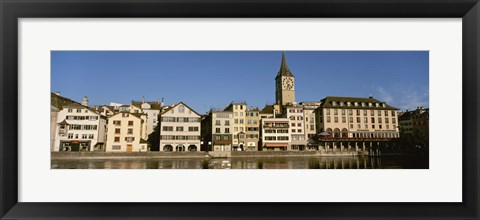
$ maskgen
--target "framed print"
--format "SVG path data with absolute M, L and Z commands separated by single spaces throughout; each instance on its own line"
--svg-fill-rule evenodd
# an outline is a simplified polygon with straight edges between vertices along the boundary
M 479 8 L 478 1 L 312 1 L 297 2 L 289 1 L 250 2 L 224 1 L 93 1 L 83 0 L 39 1 L 2 1 L 1 80 L 1 219 L 39 218 L 126 218 L 130 219 L 235 218 L 257 219 L 298 218 L 332 219 L 383 218 L 478 219 L 478 44 Z

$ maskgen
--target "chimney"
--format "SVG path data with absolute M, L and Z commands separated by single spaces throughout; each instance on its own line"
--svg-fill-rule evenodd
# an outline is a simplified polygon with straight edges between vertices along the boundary
M 142 98 L 142 104 L 145 102 L 144 97 L 143 95 Z
M 164 98 L 162 96 L 161 107 L 165 106 L 164 105 Z
M 88 107 L 88 105 L 89 101 L 87 97 L 85 96 L 82 101 L 82 105 Z

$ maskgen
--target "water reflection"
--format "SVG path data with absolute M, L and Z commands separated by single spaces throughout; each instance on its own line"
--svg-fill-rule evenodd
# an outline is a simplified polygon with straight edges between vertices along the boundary
M 215 159 L 194 158 L 190 159 L 105 159 L 83 160 L 52 160 L 51 165 L 51 169 L 428 169 L 428 157 L 422 156 L 383 156 L 379 157 L 278 157 L 274 158 L 268 157 L 225 158 Z

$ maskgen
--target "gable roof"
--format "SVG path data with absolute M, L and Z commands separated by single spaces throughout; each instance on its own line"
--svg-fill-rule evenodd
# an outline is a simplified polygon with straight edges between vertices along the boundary
M 52 106 L 60 110 L 62 110 L 62 107 L 69 104 L 74 103 L 81 104 L 77 102 L 68 98 L 61 96 L 55 93 L 51 92 L 51 106 Z
M 273 114 L 274 110 L 274 106 L 272 105 L 266 105 L 260 112 L 260 114 Z
M 289 68 L 287 63 L 286 58 L 285 52 L 282 52 L 282 56 L 281 65 L 278 73 L 276 77 L 277 78 L 283 76 L 285 76 L 294 77 Z
M 160 106 L 161 107 L 159 102 L 148 102 L 136 101 L 132 101 L 131 104 L 132 105 L 136 107 L 141 108 L 141 105 L 144 103 L 146 103 L 150 105 L 150 109 L 156 110 L 160 110 Z
M 199 116 L 200 116 L 202 115 L 198 113 L 193 109 L 184 103 L 182 102 L 180 102 L 176 104 L 170 108 L 169 108 L 161 113 L 161 115 L 163 115 L 176 107 L 181 104 L 183 105 Z
M 320 108 L 326 108 L 324 107 L 333 108 L 351 108 L 349 109 L 372 108 L 388 110 L 398 110 L 398 108 L 396 108 L 378 100 L 373 98 L 373 97 L 366 98 L 356 97 L 341 97 L 329 96 L 321 100 L 321 103 Z M 336 103 L 343 102 L 346 104 L 342 106 L 341 107 L 338 103 L 335 107 L 332 103 L 335 101 Z M 366 106 L 361 106 L 361 103 L 372 103 L 374 106 L 370 107 L 368 105 Z M 385 107 L 381 106 L 379 107 L 375 107 L 376 103 L 381 104 L 385 104 Z M 355 101 L 356 102 L 360 104 L 359 106 L 354 106 Z M 347 102 L 351 102 L 351 106 L 347 106 Z

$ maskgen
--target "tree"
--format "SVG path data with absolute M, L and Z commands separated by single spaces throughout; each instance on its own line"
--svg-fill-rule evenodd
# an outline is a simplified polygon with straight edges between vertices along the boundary
M 160 132 L 160 123 L 158 119 L 157 125 L 154 130 L 153 132 L 148 135 L 148 139 L 147 142 L 149 143 L 150 147 L 150 151 L 159 151 Z

